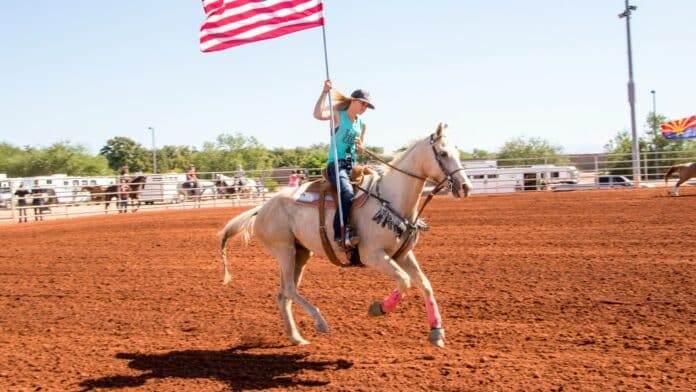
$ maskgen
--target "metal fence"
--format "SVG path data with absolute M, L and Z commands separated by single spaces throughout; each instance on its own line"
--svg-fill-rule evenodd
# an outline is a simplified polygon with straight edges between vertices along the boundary
M 198 173 L 198 183 L 193 187 L 186 188 L 185 173 L 145 174 L 145 181 L 136 192 L 138 198 L 121 199 L 122 194 L 106 187 L 119 184 L 119 177 L 74 177 L 59 175 L 30 178 L 5 178 L 0 180 L 0 223 L 17 222 L 24 216 L 30 221 L 102 214 L 109 215 L 137 211 L 255 205 L 262 203 L 288 184 L 289 178 L 293 171 L 301 170 L 302 182 L 321 178 L 321 168 L 302 169 L 292 168 L 280 168 L 272 170 L 246 171 L 245 180 L 241 184 L 232 172 Z M 503 193 L 524 191 L 594 189 L 633 186 L 631 154 L 583 154 L 519 159 L 508 159 L 477 161 L 462 161 L 474 186 L 474 193 Z M 672 165 L 696 161 L 696 153 L 687 151 L 641 153 L 641 184 L 651 187 L 664 185 L 664 174 Z M 25 207 L 20 207 L 20 198 L 14 194 L 20 184 L 24 184 L 26 189 L 30 189 L 36 179 L 44 182 L 37 185 L 48 192 L 40 194 L 30 194 L 25 197 Z M 613 182 L 603 183 L 599 180 L 623 176 L 629 182 L 620 184 Z M 43 200 L 38 206 L 33 204 L 37 197 Z M 688 184 L 696 185 L 696 180 Z M 125 205 L 119 205 L 119 201 L 123 201 Z

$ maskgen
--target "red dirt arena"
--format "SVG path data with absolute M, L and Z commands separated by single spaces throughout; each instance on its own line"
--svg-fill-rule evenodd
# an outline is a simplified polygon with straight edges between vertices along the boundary
M 696 383 L 696 233 L 696 189 L 684 188 L 682 197 L 667 197 L 664 189 L 526 193 L 465 198 L 437 197 L 424 212 L 432 231 L 423 234 L 415 251 L 431 282 L 442 311 L 448 346 L 441 351 L 427 343 L 427 319 L 419 290 L 413 288 L 395 312 L 379 319 L 367 317 L 369 303 L 387 296 L 396 285 L 389 277 L 365 268 L 340 269 L 319 257 L 311 260 L 299 292 L 321 309 L 331 328 L 329 335 L 314 332 L 312 320 L 295 305 L 297 325 L 311 346 L 289 346 L 275 302 L 278 280 L 277 263 L 254 242 L 245 248 L 237 238 L 228 245 L 233 277 L 231 284 L 224 287 L 216 232 L 242 208 L 214 208 L 89 217 L 0 226 L 2 249 L 0 256 L 0 391 L 67 390 L 219 391 L 224 390 L 438 390 L 589 391 L 630 390 L 691 391 Z

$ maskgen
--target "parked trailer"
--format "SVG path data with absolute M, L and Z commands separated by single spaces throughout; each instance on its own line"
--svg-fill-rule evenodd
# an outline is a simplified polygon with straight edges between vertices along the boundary
M 186 174 L 163 174 L 161 175 L 148 175 L 140 195 L 140 201 L 146 204 L 163 203 L 177 203 L 180 201 L 178 191 L 178 184 L 186 180 Z
M 114 184 L 117 182 L 115 177 L 108 177 L 104 176 L 100 177 L 69 176 L 65 174 L 55 174 L 48 176 L 26 177 L 21 180 L 26 188 L 30 189 L 38 185 L 39 187 L 51 189 L 55 192 L 57 203 L 77 203 L 90 201 L 90 193 L 81 189 L 85 186 L 106 186 Z
M 483 161 L 481 162 L 464 162 L 463 166 L 473 186 L 473 194 L 490 193 L 507 193 L 521 191 L 533 191 L 546 189 L 550 186 L 558 184 L 574 184 L 578 182 L 579 172 L 575 166 L 536 165 L 525 167 L 497 167 L 495 161 Z

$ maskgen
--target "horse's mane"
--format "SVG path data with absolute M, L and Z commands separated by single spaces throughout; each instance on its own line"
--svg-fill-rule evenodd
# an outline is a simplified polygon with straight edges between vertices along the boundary
M 389 163 L 390 165 L 395 166 L 399 164 L 411 150 L 415 149 L 414 148 L 420 140 L 419 138 L 418 140 L 414 140 L 409 142 L 409 144 L 404 151 L 398 153 Z M 389 171 L 392 170 L 388 165 L 385 171 Z

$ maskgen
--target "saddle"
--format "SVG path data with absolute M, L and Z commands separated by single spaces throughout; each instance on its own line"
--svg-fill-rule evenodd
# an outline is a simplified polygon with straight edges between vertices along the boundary
M 342 263 L 336 255 L 333 249 L 332 244 L 328 237 L 326 226 L 326 204 L 336 208 L 337 193 L 335 187 L 328 179 L 326 170 L 322 168 L 322 179 L 316 180 L 309 183 L 300 194 L 295 197 L 295 201 L 301 204 L 309 204 L 317 206 L 319 214 L 319 234 L 325 254 L 333 264 L 342 267 L 346 267 L 356 263 L 359 264 L 359 256 L 356 249 L 346 251 L 347 258 L 352 262 L 346 264 Z M 354 194 L 360 195 L 354 198 L 353 209 L 358 208 L 364 205 L 369 195 L 367 192 L 363 192 L 356 187 L 366 181 L 368 182 L 363 189 L 370 189 L 377 174 L 375 171 L 366 166 L 357 165 L 352 169 L 350 178 L 354 188 Z

